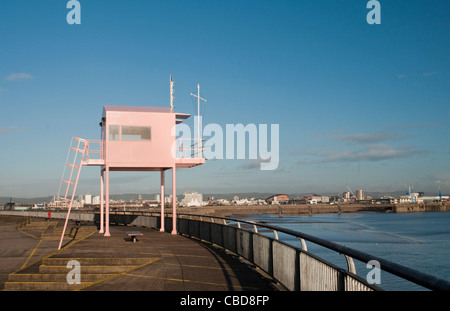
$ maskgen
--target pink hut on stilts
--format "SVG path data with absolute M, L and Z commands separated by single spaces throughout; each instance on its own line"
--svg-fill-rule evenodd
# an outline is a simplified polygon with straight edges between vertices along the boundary
M 164 200 L 165 170 L 172 170 L 172 234 L 177 234 L 176 221 L 176 169 L 197 166 L 205 163 L 202 150 L 202 141 L 201 137 L 180 140 L 175 137 L 175 126 L 191 116 L 187 114 L 174 112 L 173 105 L 173 83 L 171 78 L 170 83 L 170 108 L 156 107 L 104 106 L 103 113 L 100 124 L 101 128 L 101 140 L 87 140 L 79 138 L 73 138 L 69 149 L 69 153 L 65 169 L 67 174 L 63 173 L 61 185 L 65 185 L 65 193 L 58 194 L 59 199 L 67 203 L 68 207 L 67 215 L 58 249 L 61 247 L 69 218 L 82 165 L 83 166 L 100 166 L 100 233 L 110 237 L 109 224 L 109 172 L 114 171 L 155 171 L 160 173 L 161 179 L 161 231 L 165 231 L 164 218 Z M 200 101 L 200 93 L 198 97 Z

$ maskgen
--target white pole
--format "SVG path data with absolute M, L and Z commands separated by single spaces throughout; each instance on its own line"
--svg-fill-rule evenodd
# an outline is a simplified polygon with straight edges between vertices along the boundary
M 197 128 L 198 134 L 197 133 L 198 146 L 197 148 L 198 150 L 197 154 L 200 158 L 202 155 L 202 136 L 200 131 L 201 127 L 200 110 L 200 100 L 204 100 L 206 104 L 206 99 L 200 97 L 200 87 L 198 83 L 197 89 L 198 87 L 198 91 L 197 95 L 191 93 L 190 92 L 191 96 L 197 97 L 197 111 L 198 115 L 197 120 Z
M 198 116 L 198 145 L 200 149 L 201 140 L 200 129 L 200 87 L 198 83 L 198 86 Z
M 172 80 L 172 76 L 170 76 L 170 108 L 172 113 L 174 109 L 173 106 L 173 98 L 174 100 L 173 95 L 174 91 L 173 88 L 174 84 Z

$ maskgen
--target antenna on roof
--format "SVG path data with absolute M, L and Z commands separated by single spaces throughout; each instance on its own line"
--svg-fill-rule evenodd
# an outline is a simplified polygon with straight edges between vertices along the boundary
M 173 102 L 175 99 L 175 97 L 173 95 L 175 92 L 174 88 L 175 82 L 173 82 L 172 77 L 170 74 L 170 109 L 172 113 L 174 111 L 174 107 Z
M 206 99 L 200 97 L 200 87 L 198 83 L 197 90 L 197 95 L 190 93 L 190 95 L 197 98 L 197 108 L 198 120 L 197 124 L 198 128 L 198 142 L 201 149 L 201 135 L 202 137 L 200 130 L 201 125 L 200 118 L 200 100 L 203 100 L 206 104 Z

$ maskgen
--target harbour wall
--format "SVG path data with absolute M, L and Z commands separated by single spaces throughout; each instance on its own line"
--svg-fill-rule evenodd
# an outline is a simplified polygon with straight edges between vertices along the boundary
M 268 205 L 246 206 L 212 206 L 200 207 L 176 208 L 181 213 L 187 213 L 227 217 L 225 216 L 238 215 L 271 214 L 287 215 L 311 215 L 316 214 L 339 213 L 372 212 L 390 213 L 429 212 L 443 212 L 450 211 L 450 205 L 434 204 L 373 204 L 345 204 L 341 205 L 319 204 L 306 205 L 305 203 L 300 205 Z

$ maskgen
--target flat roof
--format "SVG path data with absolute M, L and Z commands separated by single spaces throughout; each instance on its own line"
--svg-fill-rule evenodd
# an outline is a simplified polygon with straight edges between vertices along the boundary
M 126 112 L 148 112 L 167 113 L 171 113 L 171 109 L 168 107 L 160 107 L 138 106 L 104 106 L 104 113 L 107 112 L 113 111 Z M 175 113 L 176 115 L 177 122 L 180 123 L 185 119 L 189 118 L 191 114 L 181 113 Z
M 157 107 L 137 106 L 104 106 L 104 110 L 107 111 L 121 111 L 142 112 L 171 112 L 169 107 Z

